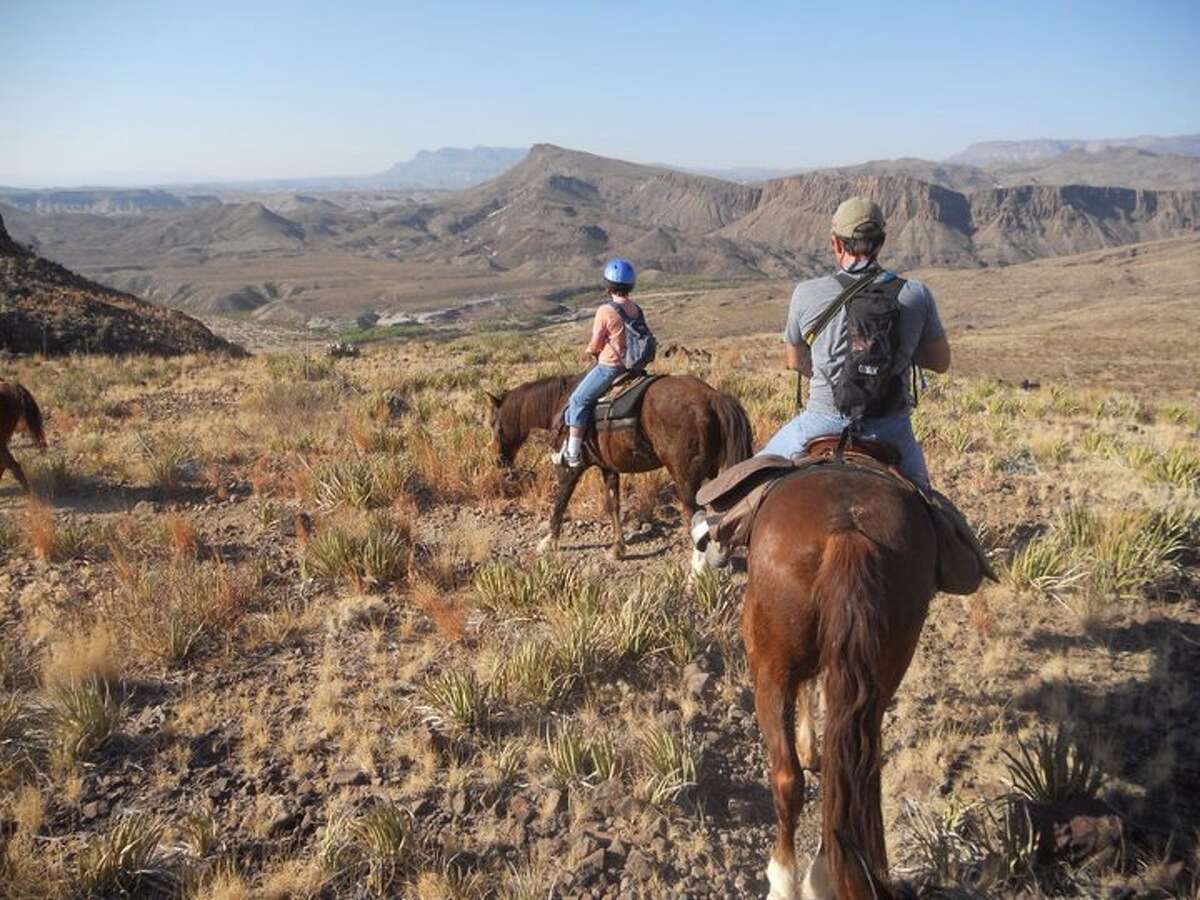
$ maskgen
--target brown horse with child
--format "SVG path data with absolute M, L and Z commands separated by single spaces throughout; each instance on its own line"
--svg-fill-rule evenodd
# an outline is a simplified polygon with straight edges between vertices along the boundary
M 34 442 L 42 451 L 47 447 L 41 412 L 31 393 L 19 383 L 0 381 L 0 479 L 10 469 L 26 494 L 32 493 L 29 484 L 21 467 L 8 449 L 8 444 L 19 425 L 23 423 Z
M 564 511 L 584 470 L 592 464 L 601 467 L 606 485 L 606 505 L 613 527 L 612 555 L 619 559 L 625 551 L 620 519 L 620 473 L 642 473 L 665 467 L 672 478 L 687 521 L 697 509 L 695 495 L 702 482 L 727 467 L 748 458 L 751 452 L 751 427 L 745 411 L 734 397 L 718 391 L 694 376 L 668 375 L 657 378 L 644 392 L 636 428 L 600 430 L 587 442 L 586 465 L 576 468 L 559 467 L 557 492 L 550 520 L 550 532 L 538 549 L 556 550 Z M 561 426 L 561 410 L 581 376 L 547 376 L 498 395 L 487 394 L 491 402 L 490 421 L 493 437 L 492 447 L 501 466 L 511 466 L 520 448 L 534 430 L 557 431 Z
M 910 664 L 937 582 L 938 540 L 932 520 L 920 495 L 896 479 L 850 465 L 795 473 L 781 480 L 765 498 L 756 515 L 747 558 L 748 581 L 742 624 L 758 719 L 768 753 L 778 832 L 768 868 L 771 900 L 811 899 L 882 900 L 895 896 L 887 881 L 887 861 L 881 805 L 881 728 L 883 714 Z M 823 673 L 825 700 L 824 751 L 820 761 L 822 801 L 821 848 L 801 883 L 796 874 L 794 835 L 804 798 L 803 765 L 817 767 L 809 700 L 816 678 Z

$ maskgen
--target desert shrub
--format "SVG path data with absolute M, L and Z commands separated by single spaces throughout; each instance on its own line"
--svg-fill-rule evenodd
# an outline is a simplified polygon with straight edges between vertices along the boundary
M 28 509 L 25 538 L 30 550 L 39 558 L 50 563 L 59 563 L 83 557 L 88 552 L 96 549 L 101 542 L 96 531 L 85 522 L 75 521 L 69 519 L 57 520 L 51 508 L 38 503 L 31 503 Z
M 320 856 L 324 867 L 334 882 L 348 886 L 365 885 L 376 895 L 397 897 L 401 885 L 413 877 L 427 858 L 418 838 L 411 815 L 391 802 L 379 801 L 362 813 L 338 818 L 329 824 L 323 837 Z
M 159 855 L 158 848 L 165 831 L 165 824 L 155 817 L 131 814 L 121 818 L 106 830 L 91 838 L 83 847 L 76 862 L 75 886 L 82 896 L 134 896 L 151 895 L 171 886 L 171 881 Z
M 274 354 L 266 358 L 267 371 L 273 380 L 286 383 L 322 381 L 334 375 L 336 367 L 333 361 L 327 358 L 315 357 L 305 354 Z
M 121 705 L 113 696 L 107 684 L 94 680 L 73 684 L 56 685 L 48 690 L 46 698 L 37 710 L 38 725 L 36 732 L 48 751 L 61 753 L 68 760 L 83 758 L 104 746 L 118 730 L 125 714 Z
M 642 775 L 639 787 L 645 799 L 656 805 L 673 802 L 695 787 L 700 764 L 700 750 L 687 731 L 679 731 L 659 723 L 650 723 L 637 738 L 637 759 Z
M 177 665 L 191 657 L 206 639 L 232 630 L 244 614 L 249 611 L 261 583 L 261 570 L 255 566 L 232 566 L 219 562 L 201 562 L 189 557 L 181 557 L 165 565 L 147 566 L 123 561 L 124 586 L 109 602 L 108 612 L 131 647 L 143 658 L 169 667 Z
M 28 468 L 27 476 L 34 494 L 40 497 L 51 498 L 67 494 L 77 489 L 82 481 L 62 452 L 52 449 L 46 455 L 36 458 Z
M 447 670 L 426 679 L 418 693 L 420 699 L 418 707 L 431 724 L 448 731 L 472 730 L 484 727 L 489 723 L 491 712 L 491 693 L 489 687 L 481 682 L 472 670 L 455 668 Z
M 164 489 L 173 489 L 184 483 L 196 446 L 194 442 L 180 435 L 167 434 L 149 438 L 139 436 L 139 448 L 148 479 L 150 483 Z
M 306 544 L 301 576 L 328 581 L 344 580 L 358 587 L 382 586 L 402 580 L 407 573 L 413 550 L 409 531 L 384 512 L 372 514 L 364 529 L 335 525 L 319 530 Z
M 1056 533 L 1051 532 L 1032 539 L 1014 553 L 1004 568 L 1009 582 L 1018 590 L 1042 594 L 1050 594 L 1070 586 L 1083 576 L 1073 559 L 1069 548 Z
M 6 560 L 19 546 L 21 542 L 20 530 L 9 517 L 0 517 L 0 562 Z
M 595 783 L 615 777 L 619 774 L 621 765 L 615 742 L 610 733 L 602 731 L 588 734 L 576 723 L 569 721 L 559 721 L 554 727 L 547 730 L 545 740 L 548 767 L 551 775 L 557 783 L 566 786 L 582 783 Z
M 1054 733 L 1040 732 L 1028 743 L 1018 740 L 1017 753 L 1003 750 L 1012 790 L 1032 804 L 1044 806 L 1080 799 L 1095 799 L 1103 785 L 1104 777 L 1086 745 L 1074 741 L 1059 728 Z

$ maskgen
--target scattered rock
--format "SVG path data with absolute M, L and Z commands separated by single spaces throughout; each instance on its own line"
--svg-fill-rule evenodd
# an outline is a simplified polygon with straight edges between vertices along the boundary
M 705 671 L 693 661 L 685 667 L 682 673 L 683 684 L 686 692 L 692 697 L 702 697 L 711 679 L 711 674 Z
M 369 776 L 361 770 L 347 767 L 335 770 L 330 777 L 330 782 L 335 786 L 343 787 L 348 786 L 358 786 L 367 784 L 369 780 Z

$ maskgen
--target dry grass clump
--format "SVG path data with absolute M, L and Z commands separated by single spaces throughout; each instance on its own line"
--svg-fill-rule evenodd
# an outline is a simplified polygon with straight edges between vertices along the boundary
M 481 682 L 474 672 L 468 669 L 452 668 L 427 678 L 418 691 L 418 710 L 429 723 L 441 729 L 452 732 L 477 730 L 487 727 L 492 715 L 492 699 L 489 686 Z
M 175 885 L 175 879 L 167 869 L 159 847 L 165 833 L 165 823 L 156 817 L 130 814 L 119 819 L 105 831 L 97 835 L 85 844 L 76 861 L 74 884 L 77 891 L 84 896 L 151 896 L 170 893 Z
M 138 443 L 145 475 L 149 483 L 164 490 L 170 490 L 180 487 L 187 479 L 195 461 L 196 441 L 180 435 L 167 433 L 148 437 L 138 434 Z
M 34 459 L 28 468 L 26 473 L 34 494 L 39 497 L 52 498 L 76 492 L 84 482 L 61 450 L 53 449 Z
M 302 577 L 331 582 L 346 582 L 361 590 L 384 586 L 403 580 L 410 567 L 413 547 L 408 527 L 386 512 L 381 511 L 372 514 L 364 524 L 359 521 L 346 524 L 332 523 L 318 530 L 306 543 L 301 567 Z
M 60 563 L 81 557 L 101 543 L 94 532 L 87 524 L 67 520 L 57 521 L 50 507 L 35 502 L 29 505 L 26 518 L 25 541 L 31 552 L 38 558 L 49 563 Z
M 1073 741 L 1064 730 L 1059 729 L 1052 733 L 1042 731 L 1029 743 L 1018 741 L 1017 753 L 1003 750 L 1013 790 L 1031 804 L 1045 806 L 1078 799 L 1095 799 L 1104 783 L 1104 776 L 1086 745 Z
M 305 354 L 276 354 L 265 357 L 267 372 L 274 381 L 287 383 L 320 381 L 333 377 L 336 373 L 336 364 L 326 357 L 316 357 Z
M 1157 584 L 1176 575 L 1179 568 L 1177 560 L 1197 528 L 1196 515 L 1182 508 L 1132 509 L 1098 515 L 1082 505 L 1068 508 L 1044 534 L 1031 540 L 1011 557 L 1006 567 L 1009 580 L 1019 590 L 1051 596 L 1070 590 L 1079 590 L 1117 599 L 1128 599 L 1152 592 Z
M 332 884 L 350 889 L 358 885 L 365 886 L 375 896 L 397 896 L 403 885 L 415 876 L 429 856 L 421 845 L 411 814 L 391 802 L 379 801 L 364 812 L 335 819 L 325 829 L 319 856 Z
M 1010 791 L 992 799 L 963 804 L 953 799 L 940 817 L 908 800 L 902 810 L 915 851 L 900 871 L 924 891 L 966 890 L 966 896 L 1011 896 L 1031 891 L 1041 897 L 1046 890 L 1055 895 L 1065 887 L 1069 893 L 1090 894 L 1088 887 L 1070 882 L 1087 872 L 1072 873 L 1056 863 L 1036 825 L 1039 812 L 1056 808 L 1062 804 L 1096 799 L 1105 780 L 1087 746 L 1072 740 L 1061 730 L 1037 733 L 1030 742 L 1018 740 L 1016 752 L 1004 751 Z
M 31 730 L 35 741 L 48 751 L 67 761 L 82 759 L 103 747 L 117 732 L 124 718 L 124 708 L 114 697 L 108 684 L 94 680 L 56 685 L 47 689 L 45 698 L 34 707 L 35 722 Z
M 220 561 L 202 562 L 190 557 L 182 557 L 165 564 L 132 563 L 123 560 L 121 588 L 108 600 L 106 612 L 125 640 L 141 659 L 170 667 L 178 665 L 190 658 L 206 639 L 231 632 L 244 615 L 251 610 L 261 584 L 262 572 L 257 565 L 233 566 Z
M 556 725 L 548 729 L 545 738 L 546 761 L 549 772 L 554 781 L 563 786 L 597 783 L 620 776 L 622 764 L 612 733 L 603 730 L 586 733 L 578 723 L 568 720 L 560 720 Z
M 311 469 L 305 484 L 313 499 L 323 507 L 348 506 L 362 509 L 387 505 L 404 495 L 409 486 L 412 474 L 404 459 L 375 453 L 374 455 L 334 460 Z
M 115 686 L 121 676 L 122 667 L 112 629 L 106 624 L 100 623 L 87 630 L 77 633 L 69 633 L 52 642 L 46 654 L 42 666 L 42 681 L 47 688 L 93 681 Z
M 643 797 L 656 806 L 676 801 L 696 786 L 701 762 L 701 753 L 693 738 L 685 731 L 656 722 L 649 724 L 637 737 L 637 759 L 642 778 L 637 787 Z

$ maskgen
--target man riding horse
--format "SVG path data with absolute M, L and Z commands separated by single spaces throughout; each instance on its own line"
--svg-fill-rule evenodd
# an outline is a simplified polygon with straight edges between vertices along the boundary
M 852 426 L 858 438 L 888 443 L 899 452 L 898 470 L 923 492 L 930 493 L 929 477 L 922 450 L 913 433 L 910 414 L 915 398 L 904 374 L 913 366 L 944 374 L 950 366 L 950 349 L 931 291 L 919 281 L 900 278 L 880 267 L 877 258 L 887 234 L 881 207 L 866 197 L 852 197 L 838 207 L 833 218 L 830 243 L 839 271 L 798 283 L 793 293 L 784 332 L 786 367 L 810 379 L 809 403 L 790 421 L 780 428 L 756 455 L 796 456 L 816 437 L 839 435 Z M 694 519 L 693 537 L 712 565 L 724 565 L 728 550 L 709 540 L 708 524 L 702 510 Z M 886 361 L 881 367 L 867 357 L 882 348 Z M 857 353 L 862 359 L 851 359 L 853 374 L 848 376 L 847 358 Z

